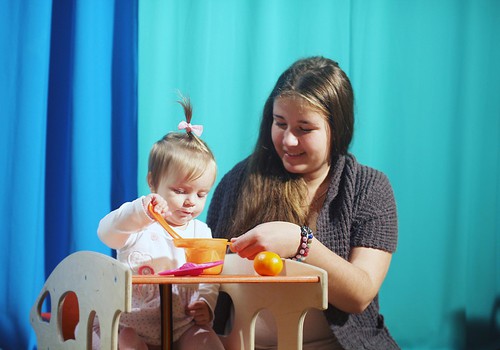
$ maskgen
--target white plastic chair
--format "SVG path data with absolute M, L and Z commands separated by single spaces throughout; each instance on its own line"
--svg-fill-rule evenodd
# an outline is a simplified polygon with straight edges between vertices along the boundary
M 113 258 L 99 253 L 87 251 L 82 251 L 71 254 L 58 264 L 45 283 L 30 312 L 30 320 L 37 337 L 38 349 L 92 349 L 92 328 L 95 314 L 99 320 L 101 349 L 117 349 L 117 338 L 120 313 L 131 311 L 131 294 L 132 278 L 131 271 L 125 266 Z M 46 298 L 50 298 L 51 309 L 48 320 L 41 312 Z M 69 330 L 74 336 L 68 338 L 67 324 L 74 328 Z M 74 299 L 68 297 L 76 293 L 77 304 Z M 77 320 L 70 319 L 76 315 Z
M 274 316 L 278 331 L 277 337 L 279 350 L 302 349 L 303 324 L 306 313 L 311 308 L 316 308 L 322 310 L 326 309 L 328 305 L 327 282 L 327 275 L 325 271 L 319 268 L 303 263 L 285 259 L 283 270 L 280 275 L 287 276 L 319 276 L 319 283 L 260 283 L 220 284 L 220 290 L 229 294 L 233 302 L 234 308 L 234 318 L 231 331 L 228 335 L 220 336 L 227 350 L 254 350 L 255 323 L 258 313 L 264 309 L 268 309 Z M 223 274 L 255 274 L 253 267 L 253 261 L 241 258 L 235 254 L 228 254 L 225 259 Z

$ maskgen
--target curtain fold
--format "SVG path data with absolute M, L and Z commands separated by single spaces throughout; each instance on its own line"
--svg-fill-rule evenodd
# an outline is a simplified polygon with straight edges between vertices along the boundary
M 56 265 L 66 257 L 71 250 L 71 235 L 67 234 L 71 231 L 71 208 L 69 204 L 71 200 L 71 188 L 72 166 L 71 168 L 73 122 L 74 60 L 74 50 L 75 17 L 76 5 L 74 0 L 67 1 L 54 1 L 52 8 L 51 37 L 48 46 L 50 50 L 50 63 L 49 67 L 47 116 L 45 186 L 46 193 L 45 200 L 45 241 L 49 243 L 45 245 L 45 277 L 47 277 Z
M 111 126 L 112 112 L 112 61 L 114 10 L 115 1 L 76 1 L 75 33 L 74 37 L 75 49 L 73 77 L 74 85 L 72 118 L 73 128 L 72 132 L 71 185 L 71 198 L 65 205 L 71 208 L 71 228 L 69 232 L 71 239 L 71 251 L 83 250 L 87 247 L 109 254 L 110 250 L 101 243 L 96 235 L 97 223 L 110 210 L 111 174 L 111 146 L 112 130 Z M 122 2 L 116 2 L 117 7 Z
M 29 323 L 29 312 L 46 278 L 60 261 L 68 255 L 79 250 L 91 250 L 111 254 L 110 250 L 97 239 L 96 231 L 99 220 L 119 203 L 137 195 L 137 136 L 136 58 L 137 34 L 137 1 L 99 1 L 54 0 L 53 2 L 23 1 L 0 1 L 0 101 L 3 126 L 0 130 L 0 140 L 3 151 L 0 156 L 1 223 L 4 231 L 0 238 L 3 249 L 0 259 L 3 278 L 6 282 L 0 290 L 0 301 L 4 316 L 0 320 L 0 348 L 5 350 L 36 349 L 36 339 Z
M 47 103 L 51 6 L 50 2 L 39 2 L 35 3 L 3 1 L 0 4 L 0 113 L 2 124 L 0 131 L 0 223 L 2 230 L 0 237 L 0 245 L 2 249 L 0 256 L 0 268 L 2 279 L 0 291 L 0 307 L 3 311 L 0 320 L 0 349 L 28 349 L 34 342 L 28 316 L 34 296 L 34 290 L 44 282 L 44 183 L 45 163 L 46 115 Z
M 138 159 L 137 142 L 137 114 L 138 110 L 137 93 L 138 86 L 137 81 L 137 28 L 138 4 L 134 1 L 120 3 L 120 6 L 115 6 L 113 38 L 112 73 L 112 144 L 111 148 L 112 156 L 111 209 L 115 209 L 125 202 L 137 198 L 137 165 Z

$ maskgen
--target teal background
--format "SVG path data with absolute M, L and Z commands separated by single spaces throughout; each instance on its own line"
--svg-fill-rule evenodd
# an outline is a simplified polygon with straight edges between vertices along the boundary
M 280 73 L 296 59 L 311 55 L 323 55 L 338 61 L 352 80 L 356 97 L 356 129 L 351 151 L 361 162 L 384 171 L 393 183 L 399 211 L 399 245 L 381 292 L 381 308 L 392 333 L 403 349 L 462 349 L 499 348 L 500 292 L 500 205 L 500 102 L 500 44 L 500 1 L 405 1 L 328 1 L 314 0 L 194 1 L 148 1 L 139 4 L 139 192 L 146 193 L 147 154 L 151 144 L 168 130 L 173 130 L 184 115 L 175 101 L 177 89 L 191 97 L 194 107 L 193 123 L 204 124 L 204 138 L 214 151 L 219 167 L 218 180 L 238 161 L 250 153 L 254 145 L 264 101 Z
M 1 283 L 0 294 L 0 349 L 36 349 L 36 341 L 27 315 L 53 265 L 73 251 L 92 250 L 112 254 L 95 236 L 99 220 L 120 202 L 148 191 L 145 179 L 150 145 L 176 126 L 184 114 L 176 102 L 178 90 L 191 97 L 194 107 L 193 123 L 205 125 L 204 139 L 214 151 L 219 167 L 217 182 L 234 164 L 252 152 L 264 102 L 280 73 L 299 57 L 322 55 L 337 60 L 350 77 L 355 90 L 356 130 L 351 150 L 360 162 L 386 172 L 394 188 L 399 212 L 399 244 L 381 292 L 381 310 L 395 339 L 404 350 L 500 349 L 500 36 L 500 1 L 494 0 L 23 0 L 0 0 L 0 209 Z M 57 115 L 68 123 L 68 129 L 54 127 L 50 105 L 61 108 Z M 53 50 L 67 34 L 69 51 L 60 53 L 58 65 Z M 123 123 L 122 138 L 132 142 L 127 147 L 116 146 L 116 125 Z M 62 94 L 50 95 L 54 77 L 59 76 Z M 67 163 L 61 163 L 52 150 L 62 151 Z M 51 27 L 65 19 L 67 28 Z M 121 186 L 125 194 L 116 197 L 116 188 Z M 115 114 L 128 108 L 131 116 Z M 119 175 L 134 177 L 122 183 Z

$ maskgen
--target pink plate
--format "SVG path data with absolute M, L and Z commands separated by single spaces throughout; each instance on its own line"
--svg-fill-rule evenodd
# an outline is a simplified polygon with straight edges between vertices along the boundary
M 157 274 L 161 275 L 188 276 L 197 276 L 201 274 L 203 270 L 223 264 L 225 260 L 221 260 L 202 264 L 190 263 L 189 262 L 184 264 L 180 267 L 176 269 L 162 271 Z

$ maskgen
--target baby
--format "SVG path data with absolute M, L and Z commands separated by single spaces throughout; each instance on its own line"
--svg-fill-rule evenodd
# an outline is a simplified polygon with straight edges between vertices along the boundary
M 117 259 L 130 267 L 134 274 L 151 274 L 180 267 L 185 261 L 184 249 L 175 247 L 169 234 L 156 222 L 147 209 L 150 202 L 154 207 L 154 211 L 163 216 L 170 225 L 184 238 L 212 238 L 211 231 L 207 225 L 195 218 L 203 211 L 208 194 L 214 184 L 217 169 L 214 156 L 204 141 L 199 138 L 203 129 L 200 125 L 191 125 L 192 109 L 189 99 L 183 98 L 179 102 L 184 108 L 186 122 L 182 121 L 178 127 L 182 132 L 170 132 L 152 146 L 149 157 L 147 180 L 151 193 L 130 202 L 124 203 L 121 207 L 105 216 L 100 222 L 98 229 L 98 237 L 109 247 L 117 250 Z M 172 285 L 173 300 L 172 311 L 174 349 L 223 349 L 222 343 L 211 327 L 211 323 L 218 294 L 218 285 L 208 284 L 197 285 Z M 133 285 L 132 312 L 121 314 L 120 321 L 119 349 L 153 349 L 159 347 L 161 342 L 159 289 L 157 285 Z

